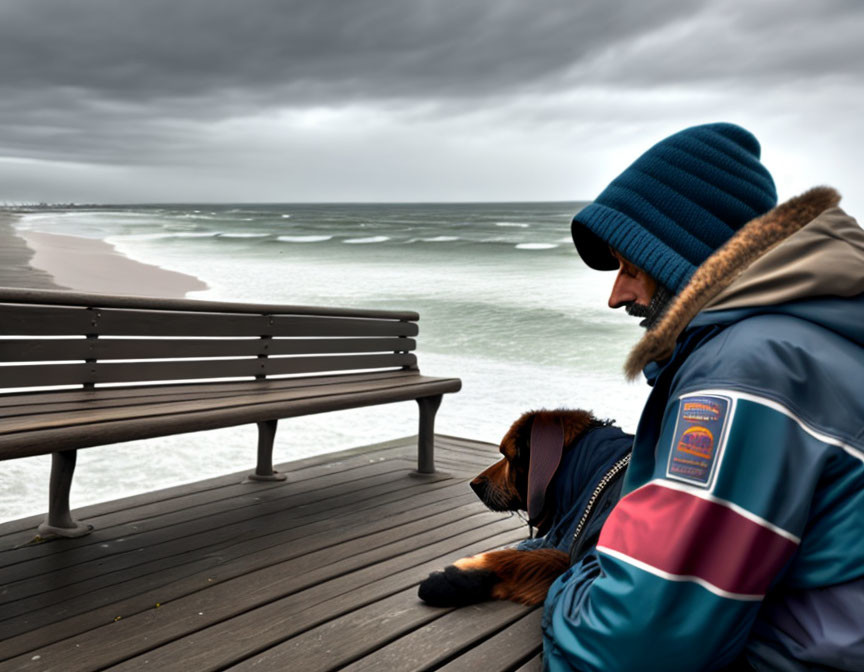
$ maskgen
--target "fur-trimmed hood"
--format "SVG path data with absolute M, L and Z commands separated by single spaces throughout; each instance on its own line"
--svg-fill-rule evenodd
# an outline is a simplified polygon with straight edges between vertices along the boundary
M 677 295 L 661 320 L 642 337 L 631 352 L 624 368 L 628 379 L 634 379 L 648 363 L 666 359 L 671 355 L 678 337 L 697 314 L 703 311 L 776 304 L 816 296 L 853 296 L 864 292 L 864 233 L 854 220 L 837 207 L 841 196 L 830 187 L 816 187 L 778 206 L 769 212 L 749 222 L 699 267 L 681 292 Z

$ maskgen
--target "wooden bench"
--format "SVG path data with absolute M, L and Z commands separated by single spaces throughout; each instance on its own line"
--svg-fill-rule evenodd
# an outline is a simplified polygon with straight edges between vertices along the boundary
M 252 423 L 259 425 L 257 466 L 250 480 L 284 480 L 271 466 L 277 419 L 414 399 L 419 405 L 418 472 L 433 473 L 433 422 L 443 394 L 460 390 L 460 379 L 421 376 L 416 359 L 417 312 L 360 310 L 131 297 L 0 288 L 0 460 L 52 453 L 48 516 L 38 531 L 44 536 L 82 536 L 93 528 L 74 519 L 69 508 L 69 494 L 78 449 L 121 442 Z

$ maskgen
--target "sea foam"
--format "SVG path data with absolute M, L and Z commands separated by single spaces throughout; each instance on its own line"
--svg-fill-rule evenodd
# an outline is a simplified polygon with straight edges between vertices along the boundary
M 374 237 L 358 238 L 346 239 L 342 242 L 349 244 L 366 244 L 384 242 L 391 239 L 389 236 L 372 236 Z
M 515 245 L 516 249 L 537 250 L 557 248 L 559 244 L 549 243 L 522 243 Z
M 278 240 L 284 242 L 308 243 L 313 242 L 321 242 L 332 239 L 333 235 L 306 235 L 304 236 L 278 236 Z

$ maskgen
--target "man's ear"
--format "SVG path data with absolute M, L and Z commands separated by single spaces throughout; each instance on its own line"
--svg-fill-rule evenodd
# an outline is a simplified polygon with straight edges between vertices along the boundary
M 527 506 L 529 524 L 536 525 L 542 513 L 545 501 L 546 493 L 560 463 L 564 445 L 564 436 L 562 428 L 559 422 L 549 418 L 544 414 L 537 414 L 534 419 L 531 430 L 530 441 L 530 448 L 531 452 L 529 464 Z

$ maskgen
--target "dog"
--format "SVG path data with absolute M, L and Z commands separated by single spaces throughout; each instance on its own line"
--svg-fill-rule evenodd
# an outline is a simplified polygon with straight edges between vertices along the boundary
M 501 459 L 474 478 L 469 484 L 482 502 L 492 511 L 527 512 L 528 524 L 536 529 L 538 539 L 522 543 L 531 547 L 526 549 L 512 548 L 487 552 L 461 559 L 439 572 L 434 572 L 419 585 L 419 598 L 433 606 L 463 606 L 486 600 L 509 600 L 528 605 L 537 605 L 543 601 L 550 586 L 593 543 L 620 490 L 620 474 L 628 461 L 632 436 L 626 435 L 610 421 L 597 419 L 589 411 L 560 409 L 527 412 L 514 422 L 500 443 Z M 601 496 L 594 492 L 601 480 L 610 475 L 609 463 L 613 460 L 612 488 L 606 487 Z M 599 428 L 607 428 L 602 435 L 593 435 L 590 447 L 579 439 Z M 566 482 L 554 482 L 563 461 L 567 467 Z M 577 526 L 582 535 L 578 543 L 571 543 L 572 529 Z M 569 454 L 574 449 L 592 454 Z M 571 499 L 579 508 L 569 507 Z M 596 496 L 586 502 L 590 493 Z

